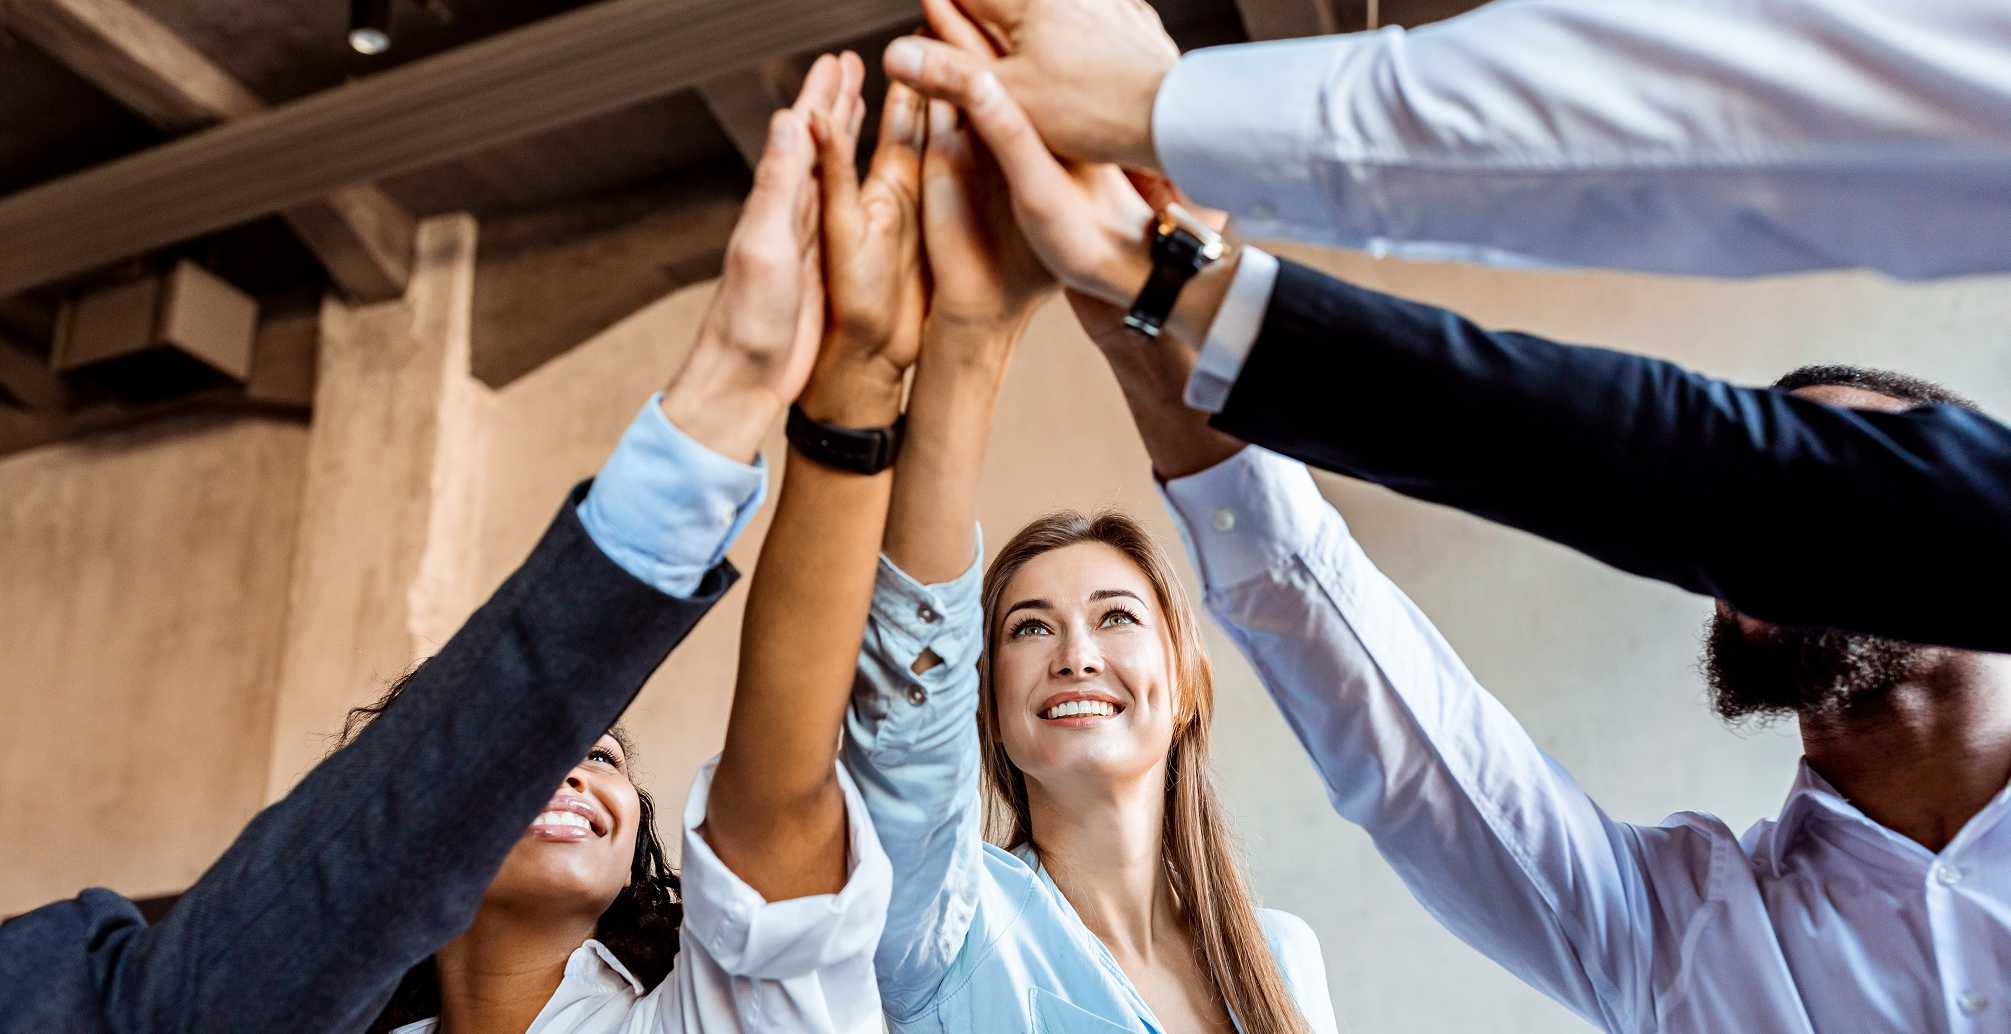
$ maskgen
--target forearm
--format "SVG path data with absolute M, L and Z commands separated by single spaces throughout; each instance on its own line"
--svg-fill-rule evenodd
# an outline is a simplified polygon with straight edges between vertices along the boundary
M 1862 413 L 1705 378 L 1656 359 L 1481 329 L 1451 312 L 1372 292 L 1285 262 L 1265 325 L 1215 425 L 1247 441 L 1560 542 L 1622 569 L 1726 600 L 1743 612 L 1778 623 L 1833 626 L 1906 639 L 1997 651 L 2011 646 L 2002 621 L 1962 602 L 1964 588 L 2011 576 L 2011 430 L 1980 415 L 1944 406 L 1899 413 Z M 1827 559 L 1861 549 L 1869 541 L 1897 550 L 1873 579 Z
M 954 324 L 932 320 L 927 326 L 908 405 L 905 438 L 898 461 L 883 550 L 890 562 L 923 585 L 949 581 L 970 565 L 975 548 L 976 494 L 986 455 L 998 396 L 1014 344 L 1027 328 L 1027 318 L 1012 324 Z
M 775 514 L 752 583 L 743 623 L 739 672 L 726 741 L 713 786 L 705 833 L 721 860 L 770 900 L 831 892 L 842 886 L 845 864 L 843 804 L 834 776 L 837 739 L 853 678 L 871 594 L 892 481 L 892 474 L 860 475 L 824 466 L 791 450 Z M 847 427 L 886 426 L 897 416 L 900 382 L 863 382 L 842 371 L 818 371 L 799 403 L 812 418 Z
M 1187 406 L 1183 398 L 1201 347 L 1234 279 L 1241 255 L 1240 249 L 1224 260 L 1210 265 L 1185 286 L 1159 338 L 1147 338 L 1118 324 L 1101 330 L 1096 342 L 1118 383 L 1158 478 L 1180 478 L 1215 465 L 1240 449 L 1243 443 L 1209 426 L 1208 415 Z
M 1421 901 L 1459 936 L 1588 1017 L 1610 1019 L 1602 992 L 1641 976 L 1631 950 L 1645 932 L 1628 907 L 1628 889 L 1641 881 L 1622 834 L 1473 676 L 1426 616 L 1373 564 L 1300 464 L 1252 449 L 1198 475 L 1169 482 L 1163 489 L 1204 582 L 1208 607 L 1256 670 L 1319 773 L 1339 814 L 1365 828 Z M 1571 902 L 1570 915 L 1560 916 L 1557 902 Z
M 115 997 L 106 1007 L 135 1029 L 181 1029 L 189 1016 L 234 1017 L 243 1029 L 286 1029 L 311 1016 L 335 1030 L 344 1016 L 358 1028 L 403 973 L 465 927 L 485 887 L 536 811 L 687 631 L 733 581 L 730 568 L 715 569 L 688 600 L 666 597 L 622 570 L 595 545 L 577 519 L 575 495 L 531 556 L 438 653 L 412 673 L 397 701 L 350 744 L 318 765 L 284 800 L 261 813 L 164 921 L 123 946 L 106 945 L 100 971 Z M 313 927 L 315 938 L 287 938 L 290 964 L 276 968 L 263 956 L 282 932 Z

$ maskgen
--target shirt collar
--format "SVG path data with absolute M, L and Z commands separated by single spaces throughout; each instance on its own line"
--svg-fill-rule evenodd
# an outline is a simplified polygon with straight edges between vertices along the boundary
M 647 992 L 642 984 L 616 956 L 606 946 L 596 939 L 590 937 L 569 958 L 566 969 L 566 976 L 571 977 L 578 973 L 584 976 L 595 957 L 628 984 L 639 997 Z
M 1855 806 L 1813 768 L 1804 756 L 1799 763 L 1797 776 L 1777 818 L 1767 848 L 1769 861 L 1776 873 L 1784 872 L 1784 861 L 1798 837 L 1812 821 L 1834 821 L 1864 837 L 1868 836 L 1896 847 L 1903 852 L 1923 860 L 1929 857 L 1924 848 L 1877 823 Z M 1949 846 L 1950 851 L 1986 832 L 2011 812 L 2011 783 L 2007 785 L 1969 821 Z

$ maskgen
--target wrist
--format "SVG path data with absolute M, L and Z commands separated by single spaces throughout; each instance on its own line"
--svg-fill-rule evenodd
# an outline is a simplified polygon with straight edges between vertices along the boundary
M 1033 314 L 1033 309 L 1028 307 L 1019 312 L 972 317 L 944 311 L 932 311 L 925 321 L 918 370 L 953 371 L 962 376 L 1002 376 L 1017 343 L 1024 334 Z
M 891 426 L 900 415 L 903 383 L 901 372 L 886 364 L 873 359 L 841 359 L 821 363 L 813 372 L 797 404 L 808 417 L 819 422 L 847 428 L 873 428 Z
M 683 367 L 664 388 L 660 408 L 674 426 L 700 444 L 722 456 L 743 463 L 752 463 L 771 427 L 787 403 L 767 381 L 762 364 L 728 346 L 701 338 Z

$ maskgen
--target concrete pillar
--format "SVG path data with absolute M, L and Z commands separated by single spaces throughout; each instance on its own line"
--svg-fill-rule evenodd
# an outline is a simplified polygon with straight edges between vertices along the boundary
M 396 301 L 353 308 L 329 300 L 322 309 L 320 365 L 286 629 L 280 689 L 275 702 L 267 797 L 281 797 L 331 746 L 348 708 L 374 700 L 394 680 L 439 647 L 481 599 L 478 577 L 480 507 L 473 490 L 486 463 L 482 427 L 490 393 L 468 373 L 477 228 L 471 216 L 457 215 L 428 220 L 418 228 L 415 268 L 406 296 Z

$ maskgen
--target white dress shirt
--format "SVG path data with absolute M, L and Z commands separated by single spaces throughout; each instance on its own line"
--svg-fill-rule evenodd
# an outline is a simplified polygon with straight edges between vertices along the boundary
M 684 913 L 675 967 L 657 987 L 647 991 L 603 945 L 591 938 L 570 956 L 560 984 L 525 1034 L 712 1034 L 716 1032 L 780 1032 L 878 1034 L 883 1028 L 873 964 L 891 890 L 891 870 L 856 786 L 842 765 L 837 769 L 849 826 L 849 874 L 840 892 L 769 903 L 721 862 L 697 830 L 704 823 L 716 758 L 701 768 L 683 812 L 682 900 Z M 392 1034 L 433 1034 L 439 1021 L 430 1019 L 400 1027 Z
M 1422 259 L 1622 268 L 1679 274 L 1745 276 L 1858 265 L 1909 278 L 2011 270 L 2011 4 L 1998 0 L 1500 0 L 1454 19 L 1418 28 L 1205 49 L 1186 55 L 1162 84 L 1153 118 L 1155 145 L 1165 172 L 1197 201 L 1233 212 L 1245 236 L 1310 240 Z
M 1337 812 L 1363 826 L 1417 899 L 1457 936 L 1602 1029 L 1631 1032 L 2011 1032 L 2011 791 L 2000 793 L 1938 855 L 1870 820 L 1804 764 L 1778 819 L 1758 823 L 1741 838 L 1710 814 L 1682 812 L 1650 827 L 1609 818 L 1478 683 L 1418 608 L 1372 564 L 1302 465 L 1256 448 L 1163 488 L 1206 585 L 1206 604 L 1252 663 L 1320 772 Z

